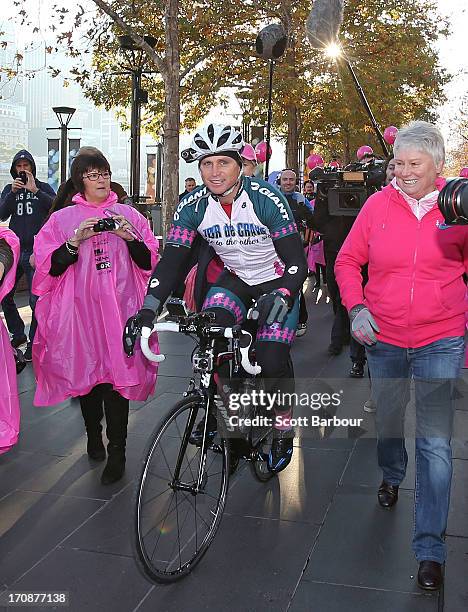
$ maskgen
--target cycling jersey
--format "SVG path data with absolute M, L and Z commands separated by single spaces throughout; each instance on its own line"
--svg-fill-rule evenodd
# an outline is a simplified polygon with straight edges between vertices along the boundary
M 219 201 L 211 195 L 203 185 L 184 197 L 177 207 L 168 235 L 164 253 L 151 278 L 143 307 L 155 311 L 160 310 L 162 305 L 178 283 L 180 271 L 185 269 L 195 237 L 199 234 L 213 247 L 227 269 L 248 285 L 253 286 L 281 278 L 281 287 L 287 289 L 293 297 L 298 293 L 307 275 L 307 264 L 302 246 L 291 211 L 283 195 L 262 180 L 243 176 L 238 194 L 233 202 L 230 219 L 223 209 Z
M 167 244 L 190 246 L 198 232 L 213 248 L 228 269 L 249 285 L 256 285 L 283 276 L 284 265 L 275 249 L 274 241 L 297 232 L 293 216 L 285 197 L 263 180 L 244 177 L 241 188 L 232 205 L 231 217 L 229 218 L 218 200 L 211 195 L 203 185 L 182 199 L 177 208 L 167 239 Z

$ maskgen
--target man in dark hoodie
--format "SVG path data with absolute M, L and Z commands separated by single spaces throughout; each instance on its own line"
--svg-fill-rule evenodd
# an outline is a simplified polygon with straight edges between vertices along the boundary
M 33 314 L 29 334 L 29 340 L 25 355 L 26 361 L 31 361 L 31 351 L 36 325 L 34 314 L 34 309 L 37 298 L 31 292 L 32 279 L 34 271 L 29 260 L 33 250 L 34 237 L 38 232 L 47 216 L 55 195 L 54 190 L 47 184 L 36 179 L 36 166 L 32 156 L 27 150 L 21 150 L 14 156 L 10 172 L 14 181 L 5 187 L 0 197 L 0 220 L 4 221 L 10 218 L 9 228 L 18 236 L 20 243 L 20 258 L 18 264 L 14 289 L 1 301 L 8 328 L 12 336 L 11 345 L 16 348 L 27 341 L 24 323 L 20 316 L 14 300 L 15 292 L 20 279 L 24 273 L 27 280 L 29 292 L 29 303 Z

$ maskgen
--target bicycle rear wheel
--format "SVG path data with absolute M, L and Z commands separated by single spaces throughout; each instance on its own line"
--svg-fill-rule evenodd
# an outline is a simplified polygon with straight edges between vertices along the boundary
M 206 405 L 201 397 L 192 396 L 184 399 L 177 404 L 155 429 L 146 449 L 135 492 L 134 509 L 134 545 L 136 561 L 143 574 L 153 582 L 171 582 L 186 576 L 200 560 L 213 540 L 222 518 L 228 486 L 229 475 L 229 454 L 227 441 L 217 433 L 214 439 L 207 446 L 202 458 L 202 448 L 188 441 L 198 422 L 206 416 Z M 202 462 L 201 485 L 197 490 L 200 461 Z

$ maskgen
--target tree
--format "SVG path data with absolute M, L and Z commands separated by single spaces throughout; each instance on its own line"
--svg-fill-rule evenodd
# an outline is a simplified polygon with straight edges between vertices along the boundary
M 158 74 L 147 78 L 145 86 L 149 91 L 150 100 L 143 118 L 144 129 L 156 134 L 163 126 L 165 153 L 164 189 L 165 193 L 164 219 L 166 223 L 177 200 L 178 144 L 179 127 L 192 129 L 215 104 L 227 101 L 226 88 L 234 89 L 242 98 L 245 123 L 266 124 L 266 101 L 268 85 L 268 65 L 253 52 L 256 33 L 268 22 L 281 20 L 289 35 L 289 47 L 283 59 L 277 63 L 275 72 L 273 133 L 286 141 L 287 166 L 297 168 L 299 142 L 319 142 L 318 150 L 326 156 L 336 153 L 347 161 L 358 146 L 367 142 L 379 151 L 379 146 L 353 85 L 344 60 L 333 62 L 321 52 L 310 48 L 303 28 L 311 5 L 287 0 L 246 0 L 239 4 L 226 0 L 173 0 L 153 2 L 149 12 L 147 0 L 92 0 L 99 9 L 99 14 L 89 15 L 79 7 L 74 16 L 75 26 L 86 27 L 87 52 L 92 54 L 92 67 L 76 67 L 74 76 L 95 103 L 110 107 L 126 107 L 130 97 L 130 84 L 115 72 L 119 62 L 116 35 L 128 33 L 143 50 Z M 434 108 L 443 101 L 443 86 L 449 77 L 438 65 L 434 45 L 437 38 L 447 34 L 447 24 L 438 17 L 432 0 L 348 0 L 340 37 L 347 57 L 352 63 L 377 119 L 381 125 L 400 125 L 414 118 L 434 118 Z M 67 31 L 64 18 L 70 9 L 60 8 L 58 41 L 67 43 L 70 54 L 76 56 L 80 53 L 73 41 L 73 28 Z M 144 43 L 143 34 L 152 34 L 158 41 L 154 50 Z M 179 104 L 182 109 L 179 124 Z
M 453 127 L 451 137 L 448 144 L 447 161 L 444 173 L 447 176 L 458 176 L 461 168 L 468 167 L 468 94 L 462 101 L 459 108 L 456 113 L 452 123 Z
M 438 64 L 434 43 L 439 36 L 448 35 L 447 25 L 439 17 L 432 2 L 424 0 L 350 0 L 346 6 L 340 38 L 345 52 L 356 72 L 376 117 L 382 126 L 393 124 L 398 126 L 414 118 L 434 119 L 434 108 L 444 100 L 443 87 L 449 76 Z M 269 3 L 269 15 L 260 3 L 252 2 L 264 20 L 274 15 L 282 20 L 289 34 L 290 44 L 284 57 L 276 66 L 274 86 L 274 132 L 286 141 L 287 167 L 298 168 L 298 143 L 318 141 L 327 144 L 320 151 L 326 155 L 337 153 L 347 161 L 359 145 L 369 143 L 379 152 L 379 145 L 360 102 L 343 59 L 334 62 L 319 51 L 311 49 L 305 35 L 304 26 L 310 7 L 298 2 L 291 3 L 275 0 Z M 241 50 L 227 59 L 231 80 L 238 84 L 252 120 L 265 124 L 267 83 L 268 76 L 266 63 Z M 218 60 L 207 65 L 207 70 L 194 76 L 191 86 L 200 91 L 207 87 L 215 88 L 225 84 L 225 64 Z

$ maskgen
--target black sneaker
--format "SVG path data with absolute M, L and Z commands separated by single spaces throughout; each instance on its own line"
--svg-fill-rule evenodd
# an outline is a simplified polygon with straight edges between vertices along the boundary
M 32 362 L 32 344 L 28 342 L 27 347 L 24 353 L 24 358 L 26 362 Z
M 294 430 L 279 431 L 275 429 L 274 432 L 274 437 L 268 457 L 267 461 L 268 469 L 272 472 L 277 473 L 285 469 L 290 462 L 292 457 L 293 450 Z
M 349 373 L 349 376 L 355 378 L 362 378 L 364 375 L 364 364 L 357 362 L 353 362 L 352 366 Z
M 202 418 L 197 425 L 190 435 L 189 442 L 197 447 L 201 447 L 203 436 L 205 418 Z M 210 413 L 208 416 L 207 431 L 207 435 L 208 443 L 211 444 L 216 436 L 217 430 L 217 425 L 216 418 Z
M 11 345 L 13 348 L 17 348 L 27 342 L 27 337 L 23 332 L 23 334 L 19 336 L 13 337 L 11 341 Z

